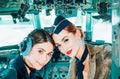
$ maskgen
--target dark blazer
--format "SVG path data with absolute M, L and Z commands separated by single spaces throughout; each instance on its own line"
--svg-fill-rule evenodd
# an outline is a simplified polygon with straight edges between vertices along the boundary
M 88 74 L 87 79 L 108 79 L 109 75 L 110 75 L 111 67 L 111 56 L 112 46 L 110 45 L 105 44 L 101 45 L 97 45 L 87 44 L 87 47 L 89 51 L 89 70 Z M 76 59 L 74 58 L 72 58 L 70 62 L 70 65 L 68 75 L 68 79 L 77 79 L 76 74 L 76 63 L 75 65 Z
M 33 73 L 29 75 L 28 76 L 27 70 L 23 61 L 22 57 L 20 55 L 12 61 L 10 65 L 11 67 L 16 69 L 17 73 L 17 79 L 36 79 L 35 74 Z M 14 75 L 13 74 L 13 76 L 14 76 Z

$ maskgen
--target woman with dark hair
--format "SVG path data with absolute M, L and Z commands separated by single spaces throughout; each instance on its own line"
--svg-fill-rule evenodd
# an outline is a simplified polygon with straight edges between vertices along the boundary
M 53 40 L 49 34 L 49 33 L 41 29 L 39 30 L 36 29 L 32 31 L 25 39 L 25 40 L 22 41 L 19 46 L 20 46 L 20 55 L 13 60 L 10 65 L 10 67 L 11 67 L 15 69 L 17 73 L 17 79 L 36 79 L 35 72 L 37 70 L 43 69 L 41 68 L 46 65 L 50 60 L 53 54 L 53 52 L 55 44 Z
M 107 44 L 97 45 L 88 44 L 88 43 L 84 41 L 84 34 L 81 29 L 78 28 L 72 23 L 68 20 L 62 16 L 57 16 L 55 19 L 53 27 L 53 31 L 52 36 L 54 40 L 56 45 L 61 52 L 62 53 L 70 57 L 71 57 L 70 65 L 68 75 L 68 79 L 108 79 L 110 73 L 111 67 L 111 46 Z

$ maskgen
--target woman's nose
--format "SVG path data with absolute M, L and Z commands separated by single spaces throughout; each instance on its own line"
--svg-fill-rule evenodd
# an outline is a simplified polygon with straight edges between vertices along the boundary
M 47 56 L 45 55 L 43 55 L 42 58 L 40 58 L 43 62 L 47 61 Z
M 63 44 L 61 47 L 62 47 L 62 51 L 66 51 L 67 47 L 68 46 Z

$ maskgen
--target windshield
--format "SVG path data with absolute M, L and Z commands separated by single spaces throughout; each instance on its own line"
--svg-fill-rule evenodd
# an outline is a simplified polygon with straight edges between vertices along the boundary
M 32 31 L 32 30 L 36 28 L 36 26 L 35 22 L 37 22 L 35 18 L 35 15 L 33 14 L 28 14 L 25 16 L 31 20 L 28 22 L 19 22 L 18 20 L 16 24 L 14 23 L 13 22 L 12 16 L 8 15 L 0 15 L 0 46 L 4 46 L 18 44 L 26 37 L 28 33 Z M 100 40 L 104 40 L 106 42 L 111 43 L 112 39 L 112 27 L 111 23 L 107 21 L 108 22 L 104 22 L 101 20 L 94 19 L 92 18 L 91 24 L 92 34 L 92 41 Z M 50 11 L 50 16 L 46 15 L 46 11 L 44 10 L 43 10 L 37 15 L 39 16 L 39 20 L 38 20 L 40 24 L 40 26 L 39 27 L 44 29 L 46 27 L 51 27 L 51 26 L 53 23 L 56 16 L 55 13 L 55 11 L 53 10 Z M 81 13 L 78 9 L 77 14 L 77 16 L 70 17 L 66 18 L 68 19 L 72 22 L 77 26 L 79 26 L 84 30 L 82 31 L 86 31 L 86 26 L 90 26 L 86 24 L 86 21 L 89 19 L 85 16 L 87 15 L 81 15 Z

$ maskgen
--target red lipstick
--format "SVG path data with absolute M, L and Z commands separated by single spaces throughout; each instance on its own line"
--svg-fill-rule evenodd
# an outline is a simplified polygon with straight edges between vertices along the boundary
M 72 49 L 68 51 L 65 53 L 69 55 L 70 53 L 71 55 L 72 50 Z

